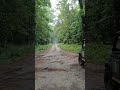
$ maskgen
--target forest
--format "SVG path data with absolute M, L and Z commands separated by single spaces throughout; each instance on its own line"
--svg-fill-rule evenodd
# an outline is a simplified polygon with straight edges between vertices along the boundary
M 84 16 L 85 14 L 84 10 L 82 9 L 80 9 L 79 2 L 76 0 L 63 0 L 58 2 L 57 5 L 57 10 L 61 13 L 57 15 L 59 16 L 55 16 L 54 13 L 55 11 L 51 8 L 51 4 L 50 1 L 45 2 L 44 0 L 42 1 L 36 0 L 36 18 L 35 39 L 36 49 L 38 52 L 41 48 L 41 50 L 45 47 L 46 47 L 45 45 L 51 43 L 57 43 L 72 44 L 76 44 L 77 48 L 79 47 L 79 49 L 74 48 L 77 52 L 79 51 L 82 38 L 82 32 L 83 34 L 82 27 L 82 21 L 81 16 Z M 60 45 L 60 47 L 64 48 L 65 47 L 61 44 Z M 72 48 L 75 46 L 73 45 L 74 46 L 70 48 Z M 57 18 L 57 19 L 54 18 L 58 17 Z M 47 46 L 48 47 L 49 47 L 48 45 Z M 69 46 L 68 44 L 67 46 Z
M 36 11 L 35 18 L 36 25 L 35 28 L 35 44 L 44 44 L 42 45 L 47 44 L 51 43 L 50 42 L 50 32 L 52 32 L 52 28 L 50 24 L 49 26 L 50 22 L 52 22 L 53 18 L 51 9 L 49 8 L 51 7 L 50 0 L 45 1 L 47 0 L 36 0 L 35 3 L 35 13 Z
M 58 39 L 58 42 L 67 43 L 80 43 L 80 38 L 82 31 L 81 17 L 83 14 L 82 10 L 80 10 L 78 2 L 76 5 L 77 0 L 74 0 L 70 3 L 68 3 L 69 0 L 60 1 L 58 4 L 58 8 L 60 11 L 60 15 L 59 13 L 58 19 L 55 24 L 54 27 L 51 25 L 49 24 L 55 21 L 53 20 L 55 16 L 53 15 L 52 14 L 52 10 L 50 8 L 50 1 L 45 2 L 44 0 L 42 1 L 36 0 L 36 30 L 35 35 L 36 39 L 34 40 L 36 40 L 36 44 L 47 44 L 51 42 L 51 38 L 55 37 L 56 38 Z M 52 37 L 51 35 L 51 31 L 53 35 Z M 40 4 L 37 4 L 38 3 Z
M 22 56 L 27 52 L 30 50 L 30 51 L 34 52 L 34 44 L 33 46 L 34 41 L 34 37 L 35 19 L 35 4 L 34 0 L 4 0 L 0 0 L 0 32 L 0 64 L 7 63 L 8 63 L 15 60 L 15 58 Z
M 120 31 L 119 24 L 120 26 L 120 21 L 119 23 L 120 18 L 119 9 L 120 11 L 119 5 L 119 1 L 117 0 L 95 0 L 97 1 L 91 0 L 87 0 L 85 6 L 86 7 L 85 12 L 85 29 L 86 46 L 86 51 L 85 55 L 87 60 L 87 62 L 91 62 L 97 64 L 104 64 L 105 62 L 105 58 L 109 56 L 112 50 L 112 45 L 115 35 L 117 31 Z
M 104 1 L 98 0 L 75 0 L 60 0 L 57 6 L 58 6 L 57 8 L 60 12 L 58 16 L 56 17 L 58 18 L 55 22 L 54 20 L 54 15 L 53 18 L 52 18 L 55 23 L 54 28 L 50 28 L 52 29 L 52 37 L 50 39 L 47 35 L 49 42 L 49 43 L 52 42 L 53 38 L 55 39 L 57 43 L 61 43 L 59 45 L 62 49 L 73 52 L 77 52 L 77 54 L 80 50 L 81 44 L 82 39 L 85 38 L 86 40 L 86 46 L 85 55 L 87 62 L 98 64 L 104 64 L 105 60 L 105 59 L 111 52 L 113 40 L 117 31 L 119 31 L 120 28 L 118 27 L 120 23 L 119 22 L 120 15 L 118 11 L 119 11 L 118 1 L 116 0 L 102 0 Z M 42 40 L 47 40 L 43 38 Z M 81 2 L 85 2 L 86 3 L 81 3 Z M 44 32 L 46 32 L 45 29 Z
M 9 43 L 22 44 L 27 43 L 25 44 L 32 43 L 34 40 L 34 23 L 35 25 L 34 18 L 34 14 L 35 16 L 34 11 L 35 13 L 34 8 L 34 1 L 26 0 L 11 0 L 13 1 L 7 0 L 1 0 L 0 3 L 0 19 L 1 23 L 0 24 L 1 28 L 0 33 L 0 46 L 4 47 L 5 45 Z
M 120 15 L 117 15 L 116 11 L 117 9 L 115 7 L 115 1 L 118 1 L 116 0 L 102 0 L 104 1 L 96 0 L 94 3 L 94 0 L 88 0 L 90 1 L 86 1 L 86 21 L 85 19 L 86 23 L 86 30 L 87 34 L 86 37 L 88 40 L 86 41 L 91 42 L 100 42 L 105 44 L 109 43 L 108 44 L 112 42 L 115 34 L 118 31 L 120 30 L 116 28 L 117 24 L 117 21 L 116 21 L 119 16 Z
M 69 4 L 68 1 L 70 0 L 65 0 L 60 2 L 59 1 L 59 5 L 58 7 L 60 11 L 60 14 L 58 15 L 58 19 L 56 24 L 55 27 L 56 32 L 58 40 L 58 42 L 60 42 L 61 44 L 61 42 L 65 44 L 65 43 L 70 44 L 79 44 L 81 43 L 83 30 L 82 29 L 82 21 L 81 17 L 85 14 L 82 9 L 81 10 L 77 0 L 72 0 Z
M 55 18 L 54 11 L 51 7 L 51 1 L 49 0 L 11 0 L 13 1 L 7 0 L 1 0 L 0 3 L 1 7 L 0 8 L 0 27 L 1 25 L 0 32 L 0 60 L 2 60 L 3 61 L 14 57 L 19 56 L 23 53 L 28 51 L 32 44 L 32 51 L 34 52 L 33 48 L 38 51 L 43 51 L 52 46 L 51 43 L 60 43 L 59 46 L 64 49 L 64 48 L 68 48 L 68 52 L 69 51 L 79 52 L 81 46 L 81 42 L 83 38 L 86 38 L 86 58 L 90 60 L 94 63 L 96 63 L 95 58 L 99 58 L 100 63 L 103 63 L 104 61 L 103 59 L 111 49 L 111 45 L 116 32 L 119 31 L 120 28 L 118 27 L 120 23 L 119 20 L 120 16 L 119 12 L 119 8 L 117 0 L 86 0 L 84 5 L 81 1 L 83 0 L 60 0 L 57 4 L 57 9 L 58 9 L 60 13 L 58 15 L 56 20 Z M 96 54 L 97 51 L 97 56 Z

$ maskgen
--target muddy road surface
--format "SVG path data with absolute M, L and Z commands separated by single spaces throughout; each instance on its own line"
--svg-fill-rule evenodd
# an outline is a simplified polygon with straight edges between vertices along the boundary
M 38 90 L 85 90 L 85 69 L 79 66 L 78 61 L 78 55 L 76 54 L 65 52 L 60 49 L 57 44 L 56 44 L 52 46 L 52 48 L 41 54 L 37 53 L 36 52 L 35 59 L 35 89 Z

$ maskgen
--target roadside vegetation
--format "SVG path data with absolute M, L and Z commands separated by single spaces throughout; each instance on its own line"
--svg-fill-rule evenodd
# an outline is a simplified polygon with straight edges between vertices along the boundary
M 55 31 L 57 39 L 60 44 L 59 43 L 59 47 L 65 51 L 76 53 L 80 52 L 81 45 L 82 41 L 81 43 L 82 40 L 83 34 L 82 22 L 82 18 L 80 17 L 84 16 L 85 12 L 84 13 L 84 8 L 82 9 L 80 8 L 78 0 L 70 0 L 72 1 L 66 0 L 61 0 L 63 1 L 59 1 L 58 8 L 60 12 L 59 16 L 58 14 L 58 19 L 55 26 Z
M 36 45 L 35 48 L 35 52 L 41 52 L 39 53 L 43 52 L 48 49 L 51 48 L 52 44 L 47 44 L 49 45 Z
M 111 45 L 107 45 L 95 43 L 88 43 L 90 44 L 86 44 L 86 49 L 85 53 L 86 51 L 85 55 L 86 61 L 87 63 L 100 64 L 104 64 L 105 62 L 105 60 L 108 56 L 109 58 L 110 52 L 111 54 L 112 46 Z
M 36 10 L 35 19 L 36 24 L 35 29 L 35 52 L 39 53 L 43 52 L 51 47 L 52 45 L 48 43 L 51 43 L 51 34 L 53 29 L 50 23 L 53 21 L 53 15 L 52 13 L 50 0 L 36 0 L 35 3 L 35 12 Z
M 120 25 L 119 24 L 117 20 L 120 20 L 116 18 L 120 17 L 119 16 L 116 11 L 114 7 L 113 1 L 114 3 L 117 1 L 111 0 L 106 0 L 98 1 L 100 0 L 93 1 L 89 0 L 91 1 L 86 2 L 86 17 L 87 25 L 85 26 L 86 30 L 85 29 L 86 33 L 86 53 L 85 51 L 86 62 L 98 64 L 104 64 L 105 62 L 105 58 L 108 57 L 111 52 L 112 48 L 111 44 L 113 43 L 113 38 L 114 40 L 115 34 L 116 32 L 120 30 L 116 27 Z
M 14 61 L 18 60 L 18 58 L 22 57 L 29 53 L 34 51 L 34 49 L 32 45 L 7 45 L 7 46 L 3 48 L 1 46 L 0 51 L 0 64 L 6 64 L 14 62 Z
M 35 9 L 34 6 L 35 3 L 33 1 L 27 0 L 11 0 L 13 1 L 7 0 L 2 0 L 0 3 L 0 18 L 1 22 L 0 24 L 1 28 L 0 33 L 0 64 L 3 64 L 12 63 L 16 60 L 18 60 L 18 58 L 22 57 L 29 52 L 34 52 L 34 45 L 33 47 L 34 39 L 34 24 L 35 26 L 34 17 L 35 19 L 34 14 L 35 16 L 34 9 Z
M 50 34 L 52 33 L 52 26 L 50 24 L 52 21 L 53 17 L 51 9 L 51 5 L 50 0 L 45 1 L 47 0 L 36 0 L 35 3 L 35 13 L 36 11 L 35 18 L 36 25 L 35 28 L 35 44 L 38 45 L 38 44 L 41 45 L 46 45 L 50 43 L 51 42 L 51 38 Z
M 58 14 L 58 19 L 55 26 L 56 34 L 57 39 L 58 37 L 58 41 L 59 43 L 70 44 L 79 44 L 81 43 L 83 30 L 82 27 L 82 18 L 80 17 L 84 16 L 85 13 L 83 9 L 82 11 L 79 6 L 79 2 L 76 0 L 72 0 L 70 3 L 69 0 L 61 0 L 63 1 L 59 1 L 58 8 L 60 12 L 59 16 Z
M 80 51 L 81 45 L 75 44 L 59 44 L 59 46 L 62 50 L 75 53 L 79 53 Z

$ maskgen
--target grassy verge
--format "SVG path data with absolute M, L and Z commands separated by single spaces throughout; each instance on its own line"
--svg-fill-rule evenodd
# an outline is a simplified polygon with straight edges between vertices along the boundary
M 0 64 L 5 64 L 13 62 L 16 60 L 18 60 L 16 59 L 25 55 L 25 54 L 30 52 L 34 51 L 34 50 L 33 46 L 29 45 L 9 45 L 4 48 L 1 48 L 0 46 Z
M 59 47 L 64 50 L 67 51 L 75 53 L 78 53 L 80 51 L 81 45 L 75 44 L 59 44 Z
M 105 58 L 109 56 L 111 52 L 112 48 L 111 50 L 112 46 L 108 45 L 99 44 L 93 43 L 89 44 L 86 44 L 86 51 L 85 52 L 86 62 L 96 64 L 104 64 L 105 62 Z
M 49 44 L 47 45 L 36 45 L 35 48 L 35 52 L 43 52 L 52 46 L 53 45 Z

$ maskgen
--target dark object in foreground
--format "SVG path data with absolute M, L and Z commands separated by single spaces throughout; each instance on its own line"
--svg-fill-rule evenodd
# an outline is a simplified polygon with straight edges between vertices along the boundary
M 79 60 L 78 58 L 80 66 L 84 66 L 85 62 L 85 60 L 83 60 L 83 58 L 80 52 L 79 55 Z
M 85 52 L 85 39 L 83 39 L 82 43 L 82 47 L 80 51 L 78 60 L 80 65 L 80 66 L 84 66 L 85 62 L 84 56 Z
M 106 89 L 107 90 L 119 90 L 120 88 L 120 33 L 119 31 L 116 35 L 115 39 L 114 39 L 112 51 L 111 55 L 108 59 L 107 57 L 107 60 L 105 64 L 105 70 L 104 77 L 104 81 Z

